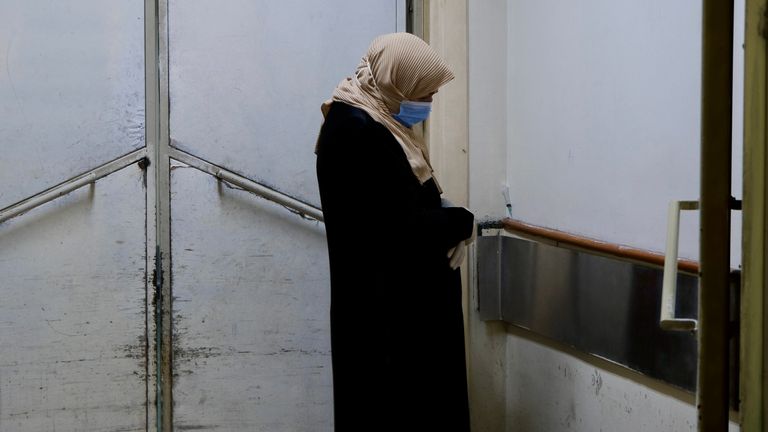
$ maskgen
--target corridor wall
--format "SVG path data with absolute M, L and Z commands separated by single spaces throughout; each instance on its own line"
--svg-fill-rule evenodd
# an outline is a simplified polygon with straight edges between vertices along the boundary
M 469 73 L 470 205 L 487 220 L 507 216 L 502 190 L 509 187 L 514 219 L 588 237 L 654 251 L 664 251 L 668 201 L 698 199 L 699 192 L 701 5 L 659 1 L 593 1 L 574 4 L 552 1 L 533 2 L 498 0 L 469 4 Z M 471 345 L 480 352 L 471 376 L 505 380 L 506 386 L 490 396 L 506 405 L 506 430 L 527 431 L 545 430 L 560 431 L 622 430 L 663 431 L 695 430 L 696 416 L 692 395 L 578 353 L 523 330 L 509 327 L 502 332 L 479 320 L 473 307 Z M 737 2 L 734 73 L 733 196 L 741 197 L 741 139 L 743 2 Z M 682 217 L 680 256 L 698 259 L 698 213 L 690 212 Z M 732 268 L 740 264 L 740 217 L 733 213 Z M 487 420 L 474 419 L 487 427 Z

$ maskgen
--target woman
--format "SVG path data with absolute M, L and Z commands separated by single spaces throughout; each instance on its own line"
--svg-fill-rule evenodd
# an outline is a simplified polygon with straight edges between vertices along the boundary
M 469 431 L 469 424 L 459 266 L 466 246 L 473 238 L 474 216 L 465 208 L 441 207 L 440 189 L 429 163 L 428 149 L 411 127 L 427 117 L 432 96 L 454 76 L 447 66 L 424 41 L 406 32 L 379 36 L 372 43 L 353 76 L 342 81 L 322 108 L 325 119 L 317 143 L 317 172 L 328 242 L 331 276 L 331 327 L 335 422 L 335 431 Z

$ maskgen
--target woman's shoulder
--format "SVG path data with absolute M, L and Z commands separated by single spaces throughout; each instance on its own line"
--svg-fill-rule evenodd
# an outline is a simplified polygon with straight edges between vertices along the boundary
M 363 149 L 359 148 L 355 151 L 375 152 L 392 146 L 396 142 L 394 136 L 384 126 L 377 122 L 364 110 L 342 102 L 334 102 L 328 112 L 321 130 L 318 143 L 321 148 L 333 142 L 332 147 L 339 149 L 345 148 L 349 145 L 358 147 L 360 142 L 364 141 L 367 145 Z
M 324 122 L 336 125 L 343 125 L 348 128 L 375 128 L 384 127 L 377 122 L 363 109 L 341 102 L 336 101 L 332 103 L 327 116 Z
M 391 174 L 395 172 L 400 172 L 418 182 L 411 169 L 405 153 L 393 134 L 383 125 L 375 120 L 363 109 L 341 102 L 333 102 L 327 114 L 318 139 L 317 152 L 319 158 L 326 164 L 338 163 L 364 166 L 369 173 L 375 171 L 380 167 Z

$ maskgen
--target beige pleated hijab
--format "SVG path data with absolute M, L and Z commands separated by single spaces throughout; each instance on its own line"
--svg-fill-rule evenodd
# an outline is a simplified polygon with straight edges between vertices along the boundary
M 415 134 L 413 130 L 399 123 L 392 115 L 400 112 L 400 103 L 405 100 L 413 100 L 424 98 L 437 91 L 440 87 L 454 78 L 453 74 L 445 63 L 428 44 L 416 36 L 408 33 L 394 33 L 380 36 L 373 40 L 366 54 L 362 59 L 354 75 L 343 80 L 336 88 L 331 98 L 322 105 L 322 114 L 326 115 L 332 102 L 339 101 L 364 110 L 377 122 L 385 126 L 394 136 L 401 146 L 415 175 L 422 184 L 434 176 L 430 163 L 428 150 L 423 140 Z

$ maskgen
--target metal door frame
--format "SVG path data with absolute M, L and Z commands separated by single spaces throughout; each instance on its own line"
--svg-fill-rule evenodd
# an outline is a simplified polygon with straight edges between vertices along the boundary
M 765 294 L 766 288 L 766 268 L 768 264 L 766 253 L 768 242 L 766 196 L 768 192 L 766 175 L 768 135 L 766 125 L 768 118 L 768 47 L 765 42 L 768 37 L 768 2 L 764 0 L 746 0 L 745 49 L 744 121 L 744 162 L 743 231 L 742 250 L 743 262 L 741 328 L 741 369 L 740 378 L 741 420 L 742 430 L 746 432 L 768 431 L 766 416 L 768 409 L 768 369 L 765 361 L 768 356 L 768 323 L 765 318 L 765 312 L 768 308 L 768 298 Z
M 729 302 L 730 252 L 730 212 L 732 208 L 731 187 L 732 115 L 734 0 L 703 0 L 702 52 L 701 156 L 700 209 L 700 265 L 699 298 L 699 351 L 697 397 L 699 431 L 718 431 L 727 430 L 729 418 L 728 413 L 728 367 L 729 363 L 728 350 L 730 329 Z
M 167 111 L 167 98 L 163 97 L 161 78 L 164 74 L 159 70 L 162 63 L 160 45 L 167 38 L 161 38 L 163 18 L 158 0 L 145 0 L 145 104 L 146 149 L 149 166 L 147 170 L 146 208 L 147 234 L 147 305 L 147 362 L 150 372 L 147 378 L 147 431 L 161 431 L 165 425 L 164 413 L 170 404 L 170 398 L 164 397 L 166 387 L 171 384 L 166 377 L 170 377 L 168 368 L 160 368 L 165 363 L 162 358 L 166 318 L 161 316 L 165 295 L 171 284 L 164 283 L 164 275 L 170 275 L 170 232 L 168 199 L 162 199 L 169 196 L 169 161 L 167 157 L 167 116 L 162 115 L 163 108 Z

